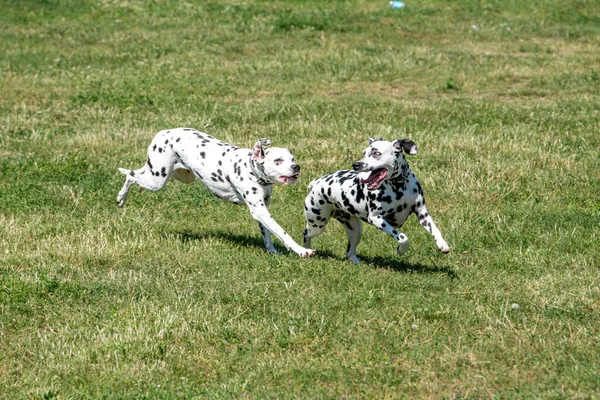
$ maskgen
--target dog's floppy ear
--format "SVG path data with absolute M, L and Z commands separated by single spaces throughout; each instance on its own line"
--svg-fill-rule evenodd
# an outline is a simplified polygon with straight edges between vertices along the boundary
M 408 154 L 412 155 L 416 155 L 418 152 L 417 146 L 416 145 L 412 140 L 408 139 L 398 139 L 393 142 L 393 144 L 395 151 L 402 151 L 402 150 Z
M 263 139 L 258 140 L 254 146 L 253 150 L 252 159 L 255 161 L 259 161 L 259 162 L 263 161 L 265 154 L 264 147 L 270 146 L 271 145 L 271 141 L 270 140 L 266 138 L 261 138 Z

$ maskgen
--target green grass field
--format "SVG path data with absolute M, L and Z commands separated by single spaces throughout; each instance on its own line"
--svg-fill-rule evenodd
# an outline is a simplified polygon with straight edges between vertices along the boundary
M 407 1 L 406 9 L 392 10 L 386 1 L 130 1 L 4 0 L 0 2 L 0 399 L 151 398 L 600 398 L 600 2 L 584 0 Z M 269 137 L 274 145 L 290 148 L 304 169 L 299 185 L 275 188 L 271 214 L 299 242 L 304 224 L 302 205 L 309 181 L 326 173 L 347 168 L 362 156 L 368 137 L 413 138 L 421 153 L 408 161 L 424 188 L 430 212 L 453 251 L 442 255 L 413 216 L 403 227 L 413 246 L 406 255 L 396 256 L 394 240 L 367 224 L 357 253 L 364 263 L 357 267 L 345 260 L 346 236 L 335 220 L 313 243 L 317 256 L 302 260 L 279 244 L 280 256 L 269 256 L 247 208 L 223 203 L 200 186 L 172 182 L 158 193 L 132 191 L 126 210 L 114 204 L 124 179 L 116 167 L 140 167 L 146 159 L 146 147 L 158 130 L 182 126 L 194 127 L 229 142 L 248 148 L 260 137 Z

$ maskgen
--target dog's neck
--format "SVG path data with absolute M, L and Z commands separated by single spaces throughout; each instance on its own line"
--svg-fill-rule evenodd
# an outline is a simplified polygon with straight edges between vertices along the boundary
M 257 183 L 262 186 L 266 186 L 271 185 L 274 183 L 268 176 L 265 172 L 262 164 L 255 161 L 251 155 L 250 159 L 251 173 L 257 179 Z
M 395 163 L 393 171 L 389 179 L 393 186 L 398 186 L 405 183 L 410 173 L 410 169 L 406 160 L 401 153 L 397 158 L 397 162 Z

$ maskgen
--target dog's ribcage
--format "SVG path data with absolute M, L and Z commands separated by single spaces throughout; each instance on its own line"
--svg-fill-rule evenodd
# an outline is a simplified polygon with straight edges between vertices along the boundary
M 212 193 L 225 200 L 236 203 L 244 203 L 241 194 L 236 191 L 232 183 L 248 178 L 247 174 L 251 153 L 248 149 L 243 149 L 217 139 L 209 135 L 190 129 L 177 129 L 161 132 L 155 137 L 149 148 L 148 166 L 153 174 L 170 174 L 169 167 L 173 165 L 175 169 L 182 167 L 191 171 Z

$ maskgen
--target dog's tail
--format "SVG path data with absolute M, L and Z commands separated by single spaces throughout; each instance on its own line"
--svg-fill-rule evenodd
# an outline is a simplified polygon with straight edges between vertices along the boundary
M 134 171 L 132 170 L 122 168 L 118 168 L 119 172 L 120 172 L 125 175 L 129 175 L 133 176 L 134 175 Z

